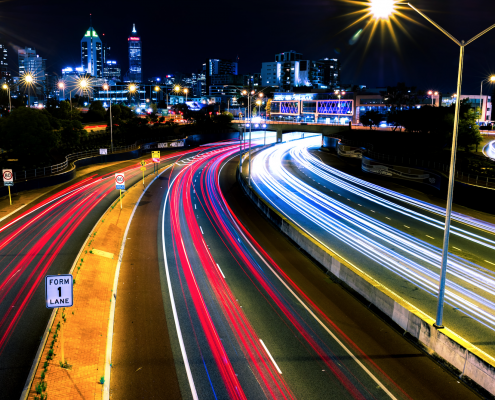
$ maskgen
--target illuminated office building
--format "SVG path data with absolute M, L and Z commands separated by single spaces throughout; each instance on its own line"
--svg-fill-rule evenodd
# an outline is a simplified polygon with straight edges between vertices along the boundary
M 142 53 L 141 42 L 140 37 L 137 37 L 136 34 L 135 24 L 133 24 L 132 36 L 128 37 L 129 55 L 129 69 L 126 80 L 130 82 L 135 82 L 139 83 L 142 82 Z
M 101 77 L 103 72 L 103 49 L 102 42 L 95 30 L 90 26 L 81 41 L 81 64 L 85 73 L 91 75 L 95 77 Z

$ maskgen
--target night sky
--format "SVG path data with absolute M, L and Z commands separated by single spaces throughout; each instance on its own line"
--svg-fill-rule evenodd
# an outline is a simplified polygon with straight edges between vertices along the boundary
M 412 10 L 402 11 L 418 23 L 399 18 L 407 34 L 395 27 L 399 49 L 395 46 L 388 32 L 377 31 L 368 47 L 369 31 L 364 31 L 354 44 L 349 43 L 359 29 L 364 28 L 365 21 L 343 31 L 356 17 L 348 14 L 360 9 L 358 5 L 336 0 L 255 0 L 240 2 L 230 0 L 204 1 L 108 1 L 13 0 L 0 3 L 0 32 L 3 41 L 10 44 L 10 68 L 17 70 L 16 47 L 33 46 L 47 61 L 48 71 L 59 73 L 64 66 L 80 66 L 80 41 L 89 26 L 89 14 L 93 14 L 93 26 L 102 39 L 103 33 L 112 50 L 111 58 L 120 61 L 124 73 L 128 68 L 127 41 L 134 22 L 143 45 L 143 71 L 146 78 L 178 72 L 197 72 L 206 58 L 239 58 L 239 73 L 260 72 L 262 62 L 273 61 L 275 53 L 296 49 L 306 59 L 339 58 L 342 63 L 342 83 L 362 84 L 372 87 L 392 85 L 400 81 L 424 89 L 431 89 L 449 93 L 455 91 L 459 49 L 457 45 Z M 412 0 L 413 4 L 457 38 L 466 41 L 495 22 L 495 6 L 493 0 Z M 480 81 L 495 72 L 495 29 L 466 47 L 463 94 L 479 94 Z M 486 84 L 485 93 L 493 90 Z

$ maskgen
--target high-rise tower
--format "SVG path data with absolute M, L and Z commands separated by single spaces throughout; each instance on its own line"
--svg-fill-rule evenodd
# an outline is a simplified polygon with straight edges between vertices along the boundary
M 95 77 L 102 77 L 103 61 L 102 42 L 93 28 L 90 20 L 90 26 L 81 41 L 81 62 L 84 72 L 91 75 Z
M 129 52 L 129 65 L 128 80 L 131 82 L 136 82 L 138 83 L 142 81 L 142 65 L 141 42 L 140 37 L 137 37 L 136 34 L 135 23 L 133 25 L 132 35 L 128 38 Z

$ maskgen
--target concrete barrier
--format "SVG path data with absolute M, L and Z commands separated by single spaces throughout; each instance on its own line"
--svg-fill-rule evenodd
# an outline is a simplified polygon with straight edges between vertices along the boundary
M 495 359 L 462 338 L 447 328 L 438 329 L 433 326 L 434 319 L 427 315 L 362 271 L 356 266 L 341 257 L 277 211 L 257 193 L 255 188 L 249 187 L 243 175 L 238 175 L 238 179 L 244 191 L 269 220 L 274 224 L 288 237 L 339 281 L 350 288 L 376 307 L 416 340 L 419 345 L 427 352 L 434 357 L 442 360 L 459 373 L 460 377 L 466 377 L 480 387 L 493 395 L 495 394 Z

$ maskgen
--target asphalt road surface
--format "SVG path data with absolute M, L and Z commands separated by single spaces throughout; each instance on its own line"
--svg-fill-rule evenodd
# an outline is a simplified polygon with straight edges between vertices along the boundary
M 0 231 L 0 398 L 16 399 L 20 396 L 51 313 L 45 306 L 44 276 L 68 273 L 80 249 L 96 222 L 118 195 L 114 181 L 114 172 L 125 170 L 127 186 L 140 180 L 139 160 L 133 160 L 98 170 L 60 187 L 50 192 L 16 214 L 2 221 Z M 148 168 L 148 174 L 153 168 Z
M 160 270 L 167 326 L 177 371 L 177 377 L 183 398 L 254 398 L 362 399 L 445 398 L 477 398 L 471 391 L 408 342 L 338 285 L 332 282 L 266 221 L 262 218 L 240 191 L 233 176 L 236 160 L 228 164 L 219 180 L 223 165 L 239 151 L 235 146 L 204 150 L 203 154 L 175 166 L 159 218 L 159 238 L 163 251 Z M 232 212 L 224 200 L 224 192 L 233 208 Z
M 436 314 L 438 282 L 444 219 L 441 208 L 363 181 L 332 168 L 307 151 L 308 146 L 320 145 L 319 140 L 306 139 L 270 148 L 256 155 L 253 161 L 252 170 L 253 185 L 269 202 L 316 239 L 432 317 Z M 455 214 L 451 234 L 444 319 L 444 324 L 489 354 L 495 354 L 495 343 L 493 336 L 495 325 L 495 258 L 495 225 L 459 214 Z

